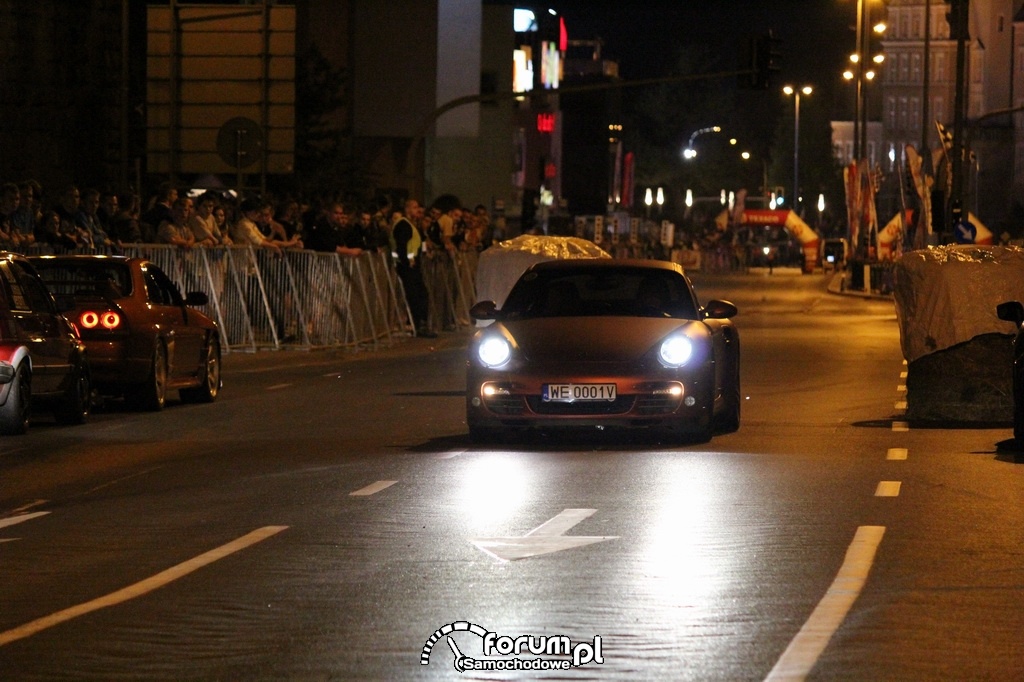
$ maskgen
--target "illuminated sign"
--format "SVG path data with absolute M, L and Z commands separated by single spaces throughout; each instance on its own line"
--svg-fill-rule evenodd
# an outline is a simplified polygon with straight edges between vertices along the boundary
M 554 126 L 555 118 L 553 113 L 539 113 L 537 116 L 537 130 L 542 133 L 552 133 L 554 130 Z
M 541 52 L 541 83 L 544 88 L 549 89 L 558 89 L 561 73 L 561 54 L 556 43 L 548 41 L 542 41 Z
M 532 55 L 529 46 L 525 46 L 514 51 L 513 62 L 513 92 L 525 92 L 533 90 L 533 70 Z

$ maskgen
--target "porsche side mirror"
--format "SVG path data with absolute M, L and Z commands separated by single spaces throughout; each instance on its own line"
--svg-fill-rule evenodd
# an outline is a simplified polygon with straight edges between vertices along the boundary
M 498 316 L 498 311 L 494 301 L 487 300 L 478 302 L 472 306 L 469 312 L 470 316 L 475 320 L 495 320 Z
M 707 302 L 703 309 L 703 314 L 704 318 L 717 319 L 725 319 L 733 317 L 738 314 L 738 310 L 735 305 L 727 301 L 714 299 Z

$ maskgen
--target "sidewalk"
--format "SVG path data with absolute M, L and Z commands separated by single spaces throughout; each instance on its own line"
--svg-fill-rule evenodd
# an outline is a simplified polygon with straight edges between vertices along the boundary
M 840 295 L 852 296 L 877 300 L 887 300 L 891 301 L 893 298 L 892 294 L 882 294 L 877 292 L 849 289 L 845 287 L 845 274 L 842 272 L 834 272 L 828 286 L 829 293 Z

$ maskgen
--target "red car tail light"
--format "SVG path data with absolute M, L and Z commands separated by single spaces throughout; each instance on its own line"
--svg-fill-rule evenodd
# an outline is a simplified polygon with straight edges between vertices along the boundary
M 79 322 L 84 329 L 93 329 L 99 327 L 109 330 L 115 330 L 121 325 L 121 318 L 119 314 L 113 311 L 107 311 L 100 313 L 92 311 L 83 311 L 79 317 Z

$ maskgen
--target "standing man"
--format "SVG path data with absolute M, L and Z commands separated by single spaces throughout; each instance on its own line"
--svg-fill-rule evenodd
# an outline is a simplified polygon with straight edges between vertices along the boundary
M 402 282 L 406 297 L 418 336 L 429 338 L 436 338 L 437 334 L 428 328 L 429 294 L 424 283 L 420 266 L 420 258 L 423 252 L 423 236 L 418 227 L 424 213 L 423 208 L 416 199 L 409 199 L 405 202 L 404 211 L 395 223 L 392 232 L 395 241 L 397 258 L 396 271 Z

